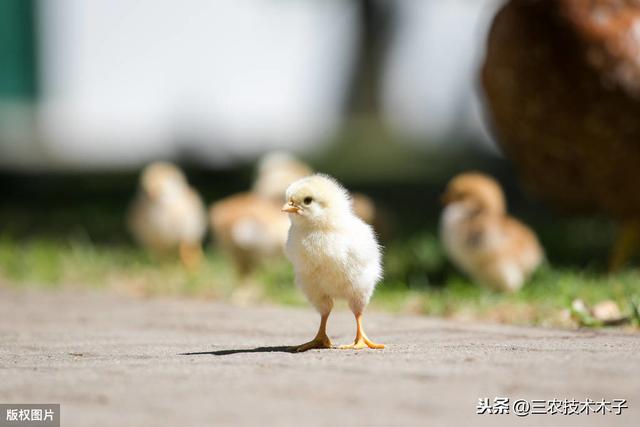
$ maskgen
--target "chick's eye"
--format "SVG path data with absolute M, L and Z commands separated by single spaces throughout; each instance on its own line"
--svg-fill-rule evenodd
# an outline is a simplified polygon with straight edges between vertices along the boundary
M 310 205 L 313 200 L 313 198 L 311 197 L 308 197 L 304 198 L 303 203 L 306 205 Z

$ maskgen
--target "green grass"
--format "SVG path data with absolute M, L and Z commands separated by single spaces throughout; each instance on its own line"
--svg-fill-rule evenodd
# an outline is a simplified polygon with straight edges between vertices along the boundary
M 268 302 L 291 305 L 306 305 L 304 298 L 294 286 L 292 269 L 285 260 L 271 262 L 248 279 L 238 280 L 226 258 L 214 249 L 209 248 L 204 262 L 197 271 L 189 272 L 175 259 L 156 259 L 126 243 L 97 245 L 80 235 L 64 240 L 49 238 L 33 238 L 22 240 L 5 236 L 0 238 L 0 283 L 14 287 L 32 287 L 48 289 L 109 289 L 140 296 L 175 295 L 246 302 Z M 401 239 L 387 248 L 385 258 L 386 274 L 373 299 L 372 309 L 395 312 L 414 313 L 475 320 L 479 319 L 505 323 L 562 326 L 575 325 L 568 315 L 571 302 L 579 297 L 589 305 L 611 298 L 618 303 L 624 314 L 631 311 L 631 301 L 640 298 L 640 272 L 628 271 L 609 276 L 595 268 L 557 267 L 544 266 L 521 291 L 515 294 L 495 293 L 473 284 L 457 273 L 447 262 L 435 237 L 427 232 L 405 239 Z
M 32 239 L 20 242 L 6 237 L 0 239 L 0 278 L 11 286 L 32 287 L 47 289 L 72 288 L 109 288 L 141 295 L 172 294 L 221 297 L 230 292 L 232 281 L 229 270 L 224 259 L 215 254 L 207 254 L 207 258 L 197 272 L 186 271 L 180 263 L 171 259 L 156 259 L 133 247 L 127 245 L 97 246 L 86 240 L 61 241 L 42 239 Z

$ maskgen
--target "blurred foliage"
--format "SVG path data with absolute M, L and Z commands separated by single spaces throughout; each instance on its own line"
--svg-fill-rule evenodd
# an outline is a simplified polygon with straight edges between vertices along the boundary
M 444 275 L 447 270 L 447 260 L 437 238 L 432 233 L 421 233 L 404 241 L 392 243 L 387 250 L 385 262 L 385 272 L 388 282 L 399 287 L 404 286 L 410 289 L 431 286 L 435 287 L 442 286 L 444 282 Z

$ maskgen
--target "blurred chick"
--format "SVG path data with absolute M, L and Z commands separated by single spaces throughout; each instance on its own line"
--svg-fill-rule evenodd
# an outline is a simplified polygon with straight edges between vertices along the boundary
M 326 324 L 333 305 L 334 298 L 345 298 L 356 318 L 357 330 L 354 343 L 339 348 L 361 349 L 366 347 L 378 349 L 385 346 L 369 341 L 362 327 L 362 315 L 382 274 L 380 249 L 372 228 L 354 214 L 348 192 L 332 178 L 324 175 L 314 175 L 295 182 L 286 191 L 286 203 L 281 209 L 289 214 L 291 222 L 285 253 L 293 265 L 297 284 L 321 315 L 320 327 L 314 339 L 293 349 L 300 352 L 315 348 L 331 348 L 332 344 L 326 333 Z
M 281 205 L 252 192 L 248 192 L 231 196 L 215 203 L 211 207 L 209 213 L 211 228 L 217 243 L 221 249 L 230 255 L 238 273 L 243 276 L 249 273 L 262 261 L 282 253 L 286 239 L 288 227 L 288 222 L 282 218 L 280 210 Z
M 277 151 L 265 155 L 260 161 L 257 170 L 257 177 L 252 189 L 253 193 L 257 194 L 264 198 L 272 200 L 278 203 L 278 207 L 281 206 L 286 190 L 290 184 L 301 178 L 311 175 L 314 171 L 307 165 L 286 152 Z M 371 198 L 361 193 L 352 193 L 353 212 L 368 224 L 373 225 L 379 220 L 375 204 Z
M 352 193 L 351 196 L 353 212 L 361 219 L 368 224 L 374 226 L 376 221 L 377 217 L 376 207 L 372 199 L 364 194 L 360 193 Z
M 256 194 L 266 199 L 269 199 L 281 205 L 286 191 L 290 184 L 301 178 L 313 174 L 312 169 L 305 163 L 286 152 L 277 151 L 266 154 L 262 157 L 258 163 L 256 180 L 253 185 L 252 191 Z
M 187 267 L 192 268 L 198 265 L 202 256 L 201 242 L 206 231 L 206 213 L 201 199 L 194 189 L 190 187 L 183 173 L 175 166 L 169 163 L 157 162 L 146 167 L 141 175 L 138 193 L 131 206 L 128 217 L 128 226 L 138 243 L 154 253 L 163 255 L 178 250 L 181 260 Z
M 219 246 L 230 255 L 239 274 L 244 276 L 252 271 L 261 261 L 283 253 L 290 221 L 280 211 L 287 187 L 294 181 L 311 174 L 311 169 L 305 164 L 284 152 L 269 153 L 261 159 L 258 166 L 256 180 L 251 191 L 230 196 L 213 204 L 209 211 L 209 218 L 213 235 Z
M 473 280 L 499 291 L 517 291 L 542 261 L 544 256 L 543 251 L 535 235 L 528 227 L 507 214 L 504 196 L 499 184 L 488 176 L 478 173 L 466 173 L 457 176 L 449 183 L 443 197 L 445 207 L 441 217 L 441 238 L 447 255 L 457 267 L 470 276 Z

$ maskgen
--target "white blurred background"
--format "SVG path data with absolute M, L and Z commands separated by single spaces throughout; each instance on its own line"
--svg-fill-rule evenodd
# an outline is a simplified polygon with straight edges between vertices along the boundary
M 380 76 L 373 84 L 381 103 L 367 113 L 379 115 L 382 123 L 402 140 L 431 146 L 460 139 L 490 146 L 481 118 L 477 90 L 477 76 L 488 24 L 502 0 L 402 0 L 390 1 L 322 0 L 63 0 L 31 1 L 35 87 L 32 91 L 11 90 L 11 76 L 0 77 L 0 133 L 0 168 L 23 170 L 58 169 L 133 168 L 155 158 L 186 158 L 211 166 L 230 164 L 278 147 L 303 152 L 326 142 L 350 118 L 354 83 L 363 69 L 357 65 L 367 32 L 363 30 L 362 7 L 374 7 L 388 28 L 377 48 Z M 0 66 L 15 67 L 27 53 L 11 51 L 11 29 L 0 32 Z M 16 8 L 0 7 L 0 20 L 7 21 Z M 11 54 L 1 54 L 4 46 Z

